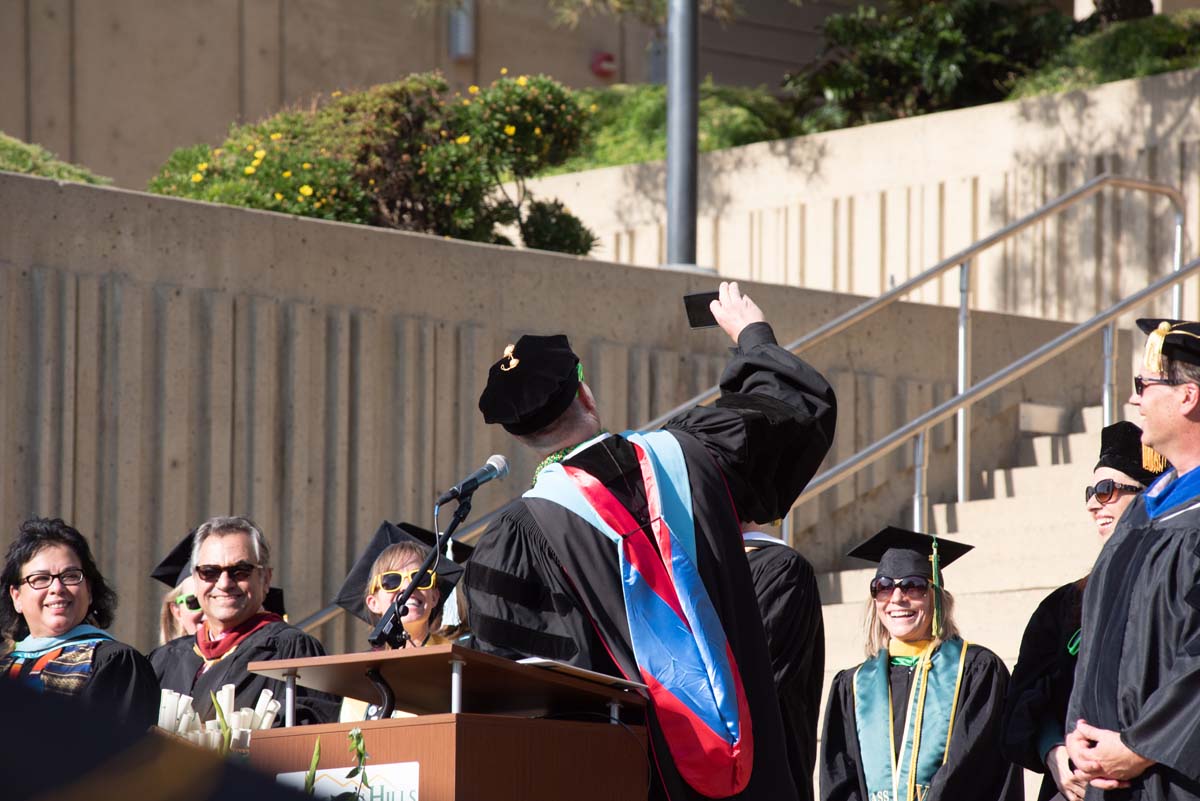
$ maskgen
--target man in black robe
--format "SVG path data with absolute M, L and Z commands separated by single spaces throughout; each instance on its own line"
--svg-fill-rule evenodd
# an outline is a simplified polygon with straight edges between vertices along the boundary
M 488 423 L 499 423 L 544 457 L 531 493 L 507 507 L 481 538 L 464 575 L 470 624 L 481 649 L 513 657 L 539 656 L 638 681 L 645 674 L 632 645 L 642 628 L 631 625 L 628 614 L 650 613 L 650 606 L 626 607 L 626 557 L 600 523 L 536 493 L 554 475 L 568 476 L 615 500 L 606 508 L 633 526 L 619 533 L 625 547 L 663 563 L 661 488 L 647 489 L 644 449 L 630 438 L 603 433 L 592 393 L 578 373 L 578 360 L 561 337 L 522 337 L 492 369 L 479 405 Z M 741 539 L 739 519 L 767 522 L 783 515 L 815 471 L 832 442 L 836 405 L 831 387 L 816 371 L 778 345 L 760 310 L 733 285 L 723 283 L 712 314 L 738 347 L 721 380 L 722 396 L 713 407 L 693 409 L 674 418 L 655 437 L 666 437 L 682 454 L 686 476 L 670 488 L 671 500 L 685 494 L 691 501 L 668 510 L 694 520 L 693 572 L 703 584 L 688 597 L 712 605 L 715 639 L 723 640 L 741 681 L 753 743 L 752 768 L 740 777 L 744 785 L 725 796 L 780 801 L 797 798 L 787 759 L 769 652 Z M 672 712 L 648 705 L 650 739 L 656 768 L 651 794 L 680 801 L 705 797 L 685 775 L 684 764 L 697 756 L 665 736 L 662 726 Z M 672 539 L 670 558 L 679 580 L 679 554 Z
M 782 540 L 769 536 L 752 525 L 744 525 L 743 538 L 756 596 L 763 619 L 780 707 L 789 763 L 800 799 L 810 801 L 813 797 L 817 734 L 825 657 L 823 615 L 814 569 L 809 561 Z
M 1130 505 L 1098 558 L 1085 589 L 1080 653 L 1066 723 L 1068 752 L 1076 768 L 1091 777 L 1087 799 L 1200 799 L 1200 469 L 1200 349 L 1200 323 L 1140 319 L 1137 324 L 1150 336 L 1130 401 L 1140 409 L 1143 443 L 1163 456 L 1173 466 Z
M 272 580 L 268 547 L 260 530 L 252 521 L 241 517 L 215 517 L 198 528 L 193 547 L 193 574 L 205 618 L 194 637 L 175 639 L 156 651 L 160 658 L 154 663 L 162 688 L 189 695 L 201 719 L 215 718 L 210 696 L 227 684 L 236 685 L 234 708 L 255 707 L 262 689 L 268 689 L 283 704 L 285 686 L 282 682 L 249 672 L 246 665 L 255 661 L 314 657 L 326 654 L 320 642 L 262 607 Z M 296 693 L 296 722 L 300 724 L 337 721 L 340 698 L 298 686 Z M 283 713 L 276 718 L 276 725 L 283 725 Z

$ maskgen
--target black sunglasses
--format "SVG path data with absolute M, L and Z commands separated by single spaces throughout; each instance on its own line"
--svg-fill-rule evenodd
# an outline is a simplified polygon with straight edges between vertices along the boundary
M 1158 385 L 1175 386 L 1185 384 L 1190 382 L 1176 379 L 1168 379 L 1148 378 L 1138 375 L 1134 375 L 1133 379 L 1134 393 L 1140 397 L 1148 386 Z
M 248 580 L 251 576 L 260 566 L 246 562 L 239 562 L 232 565 L 223 566 L 215 565 L 195 565 L 194 572 L 198 578 L 207 583 L 214 583 L 218 581 L 222 573 L 228 573 L 233 580 L 238 582 Z
M 1099 503 L 1106 504 L 1113 500 L 1118 490 L 1129 492 L 1141 492 L 1143 488 L 1139 486 L 1118 483 L 1112 479 L 1104 479 L 1099 481 L 1094 485 L 1085 487 L 1085 503 L 1095 496 Z
M 899 587 L 904 596 L 911 599 L 922 597 L 926 594 L 929 588 L 929 580 L 919 576 L 911 576 L 898 579 L 882 576 L 872 580 L 870 584 L 870 594 L 877 600 L 886 600 L 892 596 L 894 588 Z
M 198 597 L 194 594 L 188 594 L 180 596 L 175 599 L 175 603 L 181 606 L 185 606 L 189 611 L 199 611 L 201 607 Z

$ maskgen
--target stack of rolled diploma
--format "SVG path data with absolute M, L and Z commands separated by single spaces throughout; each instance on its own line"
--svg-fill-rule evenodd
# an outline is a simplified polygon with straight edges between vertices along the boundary
M 193 697 L 164 689 L 161 693 L 158 726 L 203 747 L 218 750 L 222 742 L 219 718 L 202 722 L 193 707 Z M 280 702 L 274 700 L 272 691 L 263 689 L 254 708 L 233 709 L 236 687 L 232 684 L 227 684 L 215 693 L 217 702 L 231 731 L 231 749 L 248 749 L 252 729 L 268 729 L 272 727 L 281 708 Z

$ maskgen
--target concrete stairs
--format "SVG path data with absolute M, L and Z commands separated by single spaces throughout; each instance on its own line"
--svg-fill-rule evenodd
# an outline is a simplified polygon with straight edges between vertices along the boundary
M 932 529 L 937 534 L 976 546 L 974 550 L 946 569 L 946 588 L 955 596 L 955 618 L 965 638 L 994 650 L 1011 668 L 1016 662 L 1022 633 L 1034 609 L 1054 589 L 1088 573 L 1101 545 L 1084 506 L 1084 492 L 1099 452 L 1102 415 L 1100 408 L 1088 408 L 1074 416 L 1046 406 L 1022 408 L 1016 434 L 1022 438 L 1018 466 L 992 469 L 982 477 L 992 496 L 962 503 L 936 504 L 931 509 Z M 826 637 L 825 693 L 836 672 L 863 661 L 864 616 L 873 567 L 819 573 Z M 1027 772 L 1027 795 L 1034 799 L 1040 777 Z M 1136 409 L 1125 407 L 1125 419 L 1138 420 Z

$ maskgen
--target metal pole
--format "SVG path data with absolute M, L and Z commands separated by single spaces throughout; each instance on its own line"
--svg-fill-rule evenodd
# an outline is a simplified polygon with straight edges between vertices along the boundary
M 1114 320 L 1103 328 L 1103 371 L 1104 375 L 1103 398 L 1103 425 L 1108 426 L 1116 422 L 1116 349 L 1115 345 L 1116 333 L 1116 324 Z
M 461 713 L 462 699 L 462 679 L 464 662 L 460 659 L 453 659 L 451 662 L 452 673 L 451 678 L 451 713 L 456 714 Z
M 971 260 L 966 260 L 960 266 L 960 303 L 958 319 L 958 344 L 957 391 L 961 395 L 969 389 L 971 378 L 971 342 L 969 298 L 970 294 Z M 969 476 L 971 456 L 970 441 L 970 409 L 965 406 L 956 412 L 956 435 L 957 469 L 956 476 L 957 498 L 960 503 L 969 501 L 970 483 Z
M 1175 216 L 1174 255 L 1173 272 L 1179 272 L 1182 267 L 1183 226 L 1184 222 L 1183 212 L 1177 209 Z M 1183 319 L 1182 307 L 1183 303 L 1183 284 L 1177 284 L 1173 287 L 1172 298 L 1172 318 L 1178 320 Z
M 698 41 L 697 0 L 668 0 L 667 140 L 667 263 L 695 265 L 696 259 L 697 171 L 697 110 L 698 102 L 697 57 Z
M 295 727 L 295 722 L 296 679 L 296 674 L 294 670 L 285 675 L 285 727 Z
M 927 516 L 927 498 L 926 491 L 927 481 L 928 459 L 927 441 L 929 429 L 925 429 L 916 436 L 914 443 L 914 483 L 913 506 L 913 529 L 918 532 L 926 533 Z
M 792 510 L 788 510 L 783 515 L 781 527 L 781 537 L 790 547 L 795 547 L 793 524 L 793 517 Z

